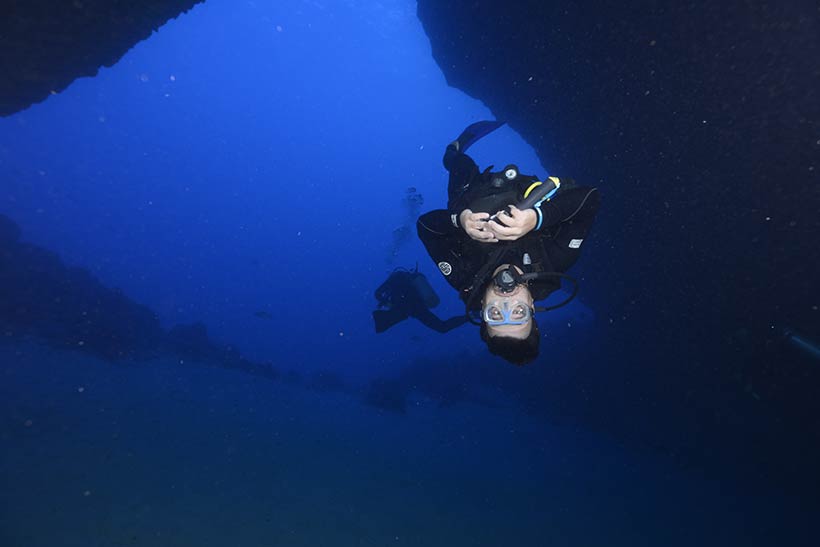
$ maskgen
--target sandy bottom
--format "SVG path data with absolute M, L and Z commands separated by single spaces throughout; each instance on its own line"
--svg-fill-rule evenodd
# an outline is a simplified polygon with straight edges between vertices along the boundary
M 164 360 L 147 363 L 113 365 L 68 352 L 58 352 L 31 343 L 0 348 L 0 544 L 5 547 L 122 546 L 270 546 L 423 545 L 428 546 L 611 545 L 810 545 L 808 517 L 786 499 L 734 494 L 722 485 L 682 472 L 653 455 L 630 452 L 590 433 L 538 423 L 512 409 L 489 409 L 466 404 L 443 409 L 421 399 L 406 416 L 384 413 L 363 404 L 354 395 L 318 392 L 222 370 Z

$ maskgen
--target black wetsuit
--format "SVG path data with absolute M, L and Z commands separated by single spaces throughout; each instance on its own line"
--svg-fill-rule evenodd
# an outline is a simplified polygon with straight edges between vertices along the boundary
M 445 153 L 444 164 L 450 174 L 448 189 L 448 210 L 435 210 L 422 215 L 417 222 L 417 232 L 427 251 L 451 286 L 457 290 L 465 303 L 469 298 L 475 282 L 481 283 L 487 280 L 474 280 L 478 272 L 492 260 L 488 274 L 501 264 L 515 264 L 527 272 L 566 272 L 578 259 L 582 244 L 588 234 L 598 209 L 600 199 L 596 188 L 582 186 L 570 187 L 562 186 L 550 201 L 542 203 L 543 222 L 541 227 L 514 241 L 501 241 L 497 243 L 482 243 L 471 239 L 459 224 L 458 215 L 478 197 L 498 191 L 491 186 L 491 172 L 480 173 L 476 164 L 468 155 L 458 152 L 451 144 Z M 544 281 L 531 282 L 530 288 L 535 300 L 541 300 L 560 287 L 559 278 L 550 278 Z M 520 196 L 509 203 L 516 203 L 536 178 L 520 174 L 506 189 Z M 525 266 L 525 255 L 529 255 L 531 266 Z M 478 308 L 480 299 L 476 298 L 472 308 Z
M 438 305 L 438 298 L 422 274 L 418 272 L 397 270 L 376 290 L 375 295 L 381 309 L 372 311 L 377 333 L 383 332 L 398 323 L 410 317 L 414 317 L 427 327 L 440 333 L 445 333 L 465 323 L 467 319 L 462 315 L 443 320 L 434 314 L 429 308 Z M 429 290 L 426 302 L 424 295 L 420 294 L 418 286 L 413 282 L 419 277 Z

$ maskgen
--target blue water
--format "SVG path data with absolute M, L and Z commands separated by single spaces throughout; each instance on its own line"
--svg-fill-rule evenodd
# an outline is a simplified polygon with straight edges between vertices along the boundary
M 4 401 L 15 409 L 14 421 L 4 424 L 3 433 L 9 448 L 2 456 L 5 487 L 0 495 L 4 544 L 87 546 L 134 545 L 603 545 L 798 545 L 805 525 L 786 497 L 738 495 L 718 482 L 678 470 L 659 457 L 622 447 L 611 439 L 571 427 L 536 421 L 508 403 L 494 408 L 466 403 L 443 409 L 427 398 L 417 397 L 408 415 L 377 411 L 343 394 L 260 381 L 238 373 L 155 360 L 150 366 L 119 366 L 26 345 L 0 349 Z
M 239 345 L 250 356 L 286 355 L 307 363 L 324 360 L 329 350 L 349 366 L 361 355 L 350 342 L 370 332 L 372 293 L 393 266 L 420 263 L 426 273 L 436 273 L 414 235 L 393 264 L 386 264 L 392 246 L 392 230 L 408 222 L 402 203 L 407 187 L 414 186 L 425 197 L 425 211 L 445 203 L 446 173 L 441 163 L 444 146 L 470 122 L 494 116 L 483 105 L 446 86 L 410 1 L 379 4 L 241 3 L 214 0 L 169 23 L 95 78 L 76 81 L 68 90 L 0 123 L 0 160 L 15 176 L 14 201 L 5 200 L 4 211 L 21 224 L 27 239 L 58 252 L 67 262 L 89 268 L 103 280 L 157 311 L 165 324 L 202 320 L 218 338 Z M 532 149 L 506 127 L 470 150 L 481 164 L 505 165 L 512 156 L 525 172 L 546 175 Z M 282 298 L 282 285 L 298 284 L 298 307 L 310 311 L 310 318 L 292 316 Z M 262 323 L 251 314 L 259 308 L 272 310 L 284 305 L 289 311 Z M 385 356 L 393 340 L 373 353 Z M 451 291 L 434 274 L 440 292 Z M 342 330 L 354 337 L 337 341 Z M 325 281 L 311 289 L 318 274 Z M 285 329 L 289 336 L 270 336 Z
M 577 426 L 577 422 L 527 413 L 514 381 L 541 377 L 487 357 L 476 332 L 466 326 L 443 337 L 410 320 L 379 336 L 372 328 L 373 291 L 394 267 L 420 265 L 443 300 L 436 312 L 445 317 L 462 312 L 456 294 L 443 282 L 415 236 L 396 247 L 392 230 L 414 222 L 402 201 L 411 186 L 424 195 L 424 211 L 445 204 L 444 146 L 472 121 L 495 118 L 485 106 L 446 84 L 410 0 L 329 2 L 208 0 L 138 44 L 115 65 L 0 123 L 0 163 L 10 182 L 0 196 L 0 211 L 19 223 L 25 240 L 47 248 L 156 311 L 164 326 L 201 320 L 219 343 L 237 345 L 248 358 L 269 361 L 299 379 L 274 381 L 162 356 L 147 362 L 106 363 L 80 353 L 48 349 L 35 339 L 0 344 L 3 405 L 0 543 L 14 546 L 215 545 L 793 545 L 803 540 L 804 517 L 790 499 L 722 483 L 696 469 L 684 469 L 663 453 Z M 594 304 L 581 300 L 544 320 L 552 379 L 572 390 L 573 349 L 595 342 Z M 545 176 L 550 168 L 507 126 L 470 150 L 479 165 L 515 163 L 525 172 Z M 409 378 L 413 386 L 403 413 L 367 403 L 382 378 Z M 441 397 L 438 369 L 461 373 L 470 393 Z M 488 378 L 504 379 L 498 390 Z

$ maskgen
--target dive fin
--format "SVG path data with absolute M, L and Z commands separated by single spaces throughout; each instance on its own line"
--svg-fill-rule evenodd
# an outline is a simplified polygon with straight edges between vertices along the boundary
M 506 122 L 492 121 L 479 121 L 468 126 L 459 136 L 457 140 L 460 152 L 466 153 L 467 149 L 480 139 L 490 133 L 502 126 Z

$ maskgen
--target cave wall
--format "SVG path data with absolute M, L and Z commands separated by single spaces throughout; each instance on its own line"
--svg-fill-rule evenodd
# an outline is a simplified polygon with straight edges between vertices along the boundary
M 543 2 L 516 0 L 502 4 L 495 2 L 418 0 L 418 14 L 430 38 L 434 55 L 450 84 L 483 101 L 534 146 L 543 164 L 553 172 L 602 189 L 602 210 L 576 273 L 584 277 L 583 295 L 625 344 L 653 340 L 655 358 L 663 359 L 671 353 L 702 357 L 695 344 L 715 352 L 762 348 L 775 342 L 774 326 L 790 324 L 820 337 L 820 295 L 816 282 L 820 277 L 820 129 L 820 18 L 816 3 L 793 1 L 778 4 L 698 1 L 676 6 L 663 2 Z
M 710 447 L 711 453 L 690 450 L 686 455 L 701 463 L 721 455 L 728 462 L 743 459 L 749 477 L 778 465 L 793 483 L 801 481 L 820 452 L 819 402 L 820 368 L 778 350 L 774 326 L 789 324 L 820 338 L 816 281 L 820 278 L 820 94 L 820 17 L 816 3 L 801 1 L 712 3 L 700 0 L 680 5 L 655 1 L 630 3 L 514 0 L 498 2 L 418 0 L 418 12 L 448 83 L 481 100 L 532 144 L 551 172 L 601 187 L 604 204 L 576 273 L 582 278 L 582 297 L 595 308 L 602 323 L 589 342 L 596 366 L 586 356 L 562 401 L 533 388 L 532 402 L 554 416 L 553 401 L 569 416 L 621 438 L 632 436 L 678 454 L 694 445 Z M 72 0 L 0 0 L 0 115 L 10 115 L 65 89 L 75 78 L 95 75 L 101 66 L 111 66 L 138 41 L 201 0 Z M 209 346 L 200 328 L 177 332 L 182 351 Z M 554 337 L 546 342 L 541 367 L 549 367 L 549 345 L 563 341 Z M 762 446 L 776 447 L 751 458 L 747 450 Z
M 100 67 L 110 67 L 138 42 L 147 38 L 163 24 L 205 0 L 68 0 L 57 2 L 50 0 L 1 0 L 0 5 L 0 116 L 8 116 L 46 99 L 50 94 L 62 91 L 78 78 L 96 75 Z
M 699 292 L 719 290 L 722 310 L 775 314 L 775 307 L 792 306 L 791 316 L 806 316 L 805 297 L 819 294 L 813 286 L 820 272 L 820 254 L 813 242 L 820 224 L 820 17 L 816 3 L 689 2 L 679 5 L 666 2 L 601 2 L 527 1 L 495 2 L 418 0 L 418 13 L 431 40 L 433 53 L 450 84 L 480 99 L 528 140 L 549 170 L 601 187 L 604 202 L 593 249 L 588 249 L 587 265 L 599 272 L 585 290 L 612 304 L 613 313 L 629 315 L 631 307 L 656 306 L 660 296 L 676 314 L 691 308 Z M 773 299 L 767 295 L 774 280 L 792 285 L 792 297 Z
M 601 188 L 602 208 L 582 258 L 572 273 L 582 278 L 581 295 L 602 320 L 591 335 L 592 359 L 577 363 L 576 396 L 566 395 L 571 414 L 619 437 L 632 436 L 687 452 L 696 461 L 743 461 L 751 465 L 744 476 L 767 476 L 776 483 L 797 485 L 813 475 L 811 458 L 820 453 L 819 405 L 814 394 L 820 387 L 820 366 L 783 349 L 778 328 L 791 325 L 820 339 L 820 245 L 820 10 L 816 2 L 615 2 L 428 0 L 418 0 L 418 13 L 431 42 L 433 54 L 449 84 L 480 100 L 530 142 L 549 171 Z M 791 468 L 792 477 L 784 477 L 775 461 Z

